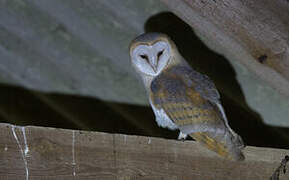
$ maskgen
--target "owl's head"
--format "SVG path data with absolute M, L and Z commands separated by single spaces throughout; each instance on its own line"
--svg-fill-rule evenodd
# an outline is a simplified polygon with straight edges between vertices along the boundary
M 173 42 L 167 35 L 159 33 L 147 33 L 139 36 L 133 40 L 130 46 L 130 55 L 132 63 L 132 64 L 141 75 L 148 75 L 153 77 L 156 76 L 164 69 L 169 65 L 173 58 L 172 57 L 173 52 L 175 48 L 175 44 Z

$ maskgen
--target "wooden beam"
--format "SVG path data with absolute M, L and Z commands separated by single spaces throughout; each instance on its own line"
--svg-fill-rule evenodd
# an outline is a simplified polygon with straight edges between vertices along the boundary
M 176 14 L 189 24 L 204 42 L 212 49 L 226 56 L 226 58 L 237 61 L 246 66 L 249 70 L 253 72 L 261 79 L 270 84 L 273 88 L 278 90 L 282 94 L 289 98 L 289 38 L 288 34 L 289 24 L 289 2 L 285 0 L 277 0 L 273 1 L 269 0 L 258 1 L 246 0 L 241 1 L 233 0 L 232 1 L 226 0 L 221 1 L 209 0 L 182 0 L 178 1 L 168 0 L 161 0 Z
M 225 160 L 212 153 L 193 141 L 187 141 L 183 142 L 175 140 L 169 140 L 158 138 L 134 136 L 83 131 L 38 127 L 21 127 L 8 124 L 0 124 L 0 178 L 26 179 L 32 179 L 70 179 L 74 178 L 85 179 L 230 179 L 234 178 L 241 179 L 268 179 L 279 165 L 282 159 L 288 152 L 287 150 L 266 148 L 250 147 L 246 147 L 245 152 L 246 160 L 242 162 L 237 162 Z M 287 179 L 289 175 L 285 174 L 281 179 Z

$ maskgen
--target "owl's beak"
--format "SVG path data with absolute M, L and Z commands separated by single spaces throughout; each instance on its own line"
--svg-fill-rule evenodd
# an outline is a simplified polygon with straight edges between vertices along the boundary
M 153 72 L 157 72 L 157 69 L 158 63 L 155 57 L 152 57 L 152 62 L 151 62 L 153 70 L 155 71 Z
M 154 72 L 157 72 L 157 65 L 158 64 L 152 66 Z

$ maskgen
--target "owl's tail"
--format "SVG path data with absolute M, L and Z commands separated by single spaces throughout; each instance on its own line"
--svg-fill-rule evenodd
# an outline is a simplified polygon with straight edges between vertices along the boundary
M 227 158 L 225 159 L 238 160 L 236 161 L 244 160 L 244 156 L 241 151 L 244 147 L 243 143 L 239 136 L 235 136 L 235 138 L 237 141 L 241 141 L 239 147 L 238 145 L 232 146 L 233 144 L 237 144 L 225 141 L 216 140 L 216 137 L 209 132 L 197 132 L 195 133 L 191 133 L 190 136 L 207 148 L 215 152 L 222 157 Z

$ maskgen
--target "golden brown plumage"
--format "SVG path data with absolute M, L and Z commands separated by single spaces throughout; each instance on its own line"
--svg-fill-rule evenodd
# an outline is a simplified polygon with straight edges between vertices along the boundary
M 191 77 L 195 72 L 195 78 L 201 74 L 198 74 L 188 67 L 184 65 L 176 65 L 171 68 L 164 71 L 153 80 L 151 86 L 151 100 L 157 109 L 163 109 L 170 119 L 179 127 L 180 131 L 184 132 L 211 150 L 226 158 L 240 160 L 244 158 L 239 148 L 242 147 L 242 140 L 238 137 L 236 138 L 226 126 L 222 114 L 215 103 L 203 97 L 202 92 L 209 98 L 209 86 L 205 87 L 205 91 L 198 81 L 193 81 L 196 79 L 184 77 L 182 73 L 186 73 Z M 211 95 L 215 101 L 219 101 L 217 99 L 218 95 Z M 201 79 L 202 83 L 207 79 Z
M 242 139 L 231 129 L 228 123 L 224 112 L 220 102 L 220 96 L 214 85 L 208 77 L 193 70 L 179 54 L 175 45 L 166 35 L 153 33 L 155 34 L 145 34 L 135 39 L 130 47 L 132 62 L 134 66 L 141 75 L 149 95 L 150 102 L 156 116 L 156 120 L 159 125 L 171 129 L 179 129 L 182 134 L 191 136 L 201 144 L 225 158 L 236 160 L 242 160 L 244 157 L 241 151 L 244 147 Z M 165 52 L 165 55 L 159 57 L 159 54 L 163 55 Z M 147 62 L 151 66 L 146 66 Z M 141 58 L 146 56 L 148 58 Z M 161 65 L 157 66 L 159 62 Z M 157 64 L 155 60 L 157 58 Z

